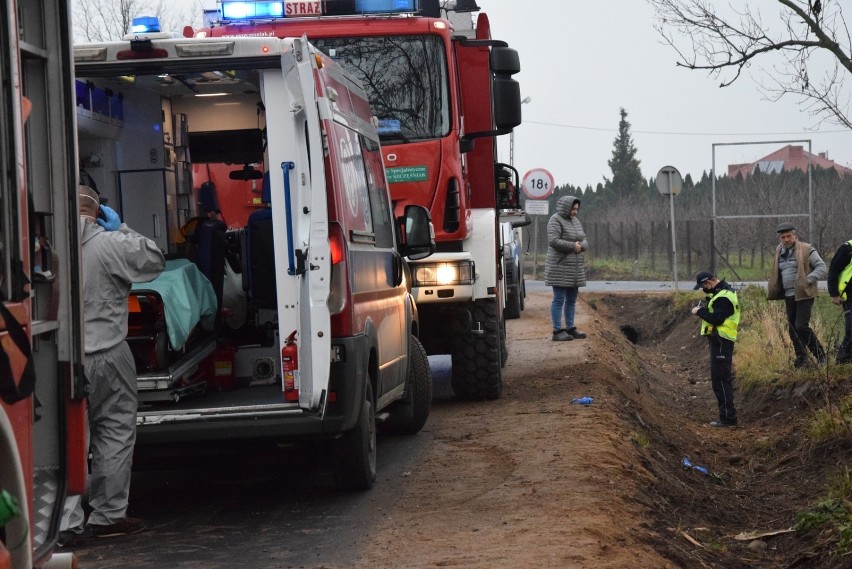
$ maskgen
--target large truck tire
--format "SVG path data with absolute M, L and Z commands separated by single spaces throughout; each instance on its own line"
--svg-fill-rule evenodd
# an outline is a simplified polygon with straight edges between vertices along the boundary
M 380 424 L 380 430 L 384 433 L 398 435 L 413 435 L 420 431 L 425 424 L 430 412 L 433 393 L 433 381 L 427 355 L 424 347 L 417 337 L 410 335 L 409 340 L 409 363 L 406 390 L 407 397 L 394 405 L 387 420 Z
M 503 321 L 499 310 L 497 297 L 472 302 L 468 305 L 470 310 L 470 320 L 461 317 L 454 335 L 451 353 L 452 367 L 452 387 L 457 398 L 473 400 L 492 400 L 500 398 L 503 387 Z M 476 334 L 472 330 L 472 323 L 478 323 Z
M 359 418 L 355 428 L 345 433 L 333 446 L 334 477 L 338 487 L 345 490 L 366 490 L 371 489 L 376 479 L 377 460 L 376 414 L 371 383 L 367 380 L 366 391 Z

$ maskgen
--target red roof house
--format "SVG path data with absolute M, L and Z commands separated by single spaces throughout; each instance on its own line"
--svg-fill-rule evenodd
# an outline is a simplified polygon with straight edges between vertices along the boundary
M 738 173 L 745 177 L 753 173 L 757 169 L 764 173 L 797 170 L 806 171 L 809 160 L 816 167 L 836 169 L 840 175 L 852 175 L 852 169 L 843 166 L 827 158 L 824 152 L 817 155 L 805 151 L 803 146 L 788 145 L 752 163 L 728 165 L 728 176 L 735 177 Z

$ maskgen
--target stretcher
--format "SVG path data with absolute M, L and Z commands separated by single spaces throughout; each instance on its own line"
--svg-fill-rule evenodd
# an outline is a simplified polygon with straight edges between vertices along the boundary
M 127 341 L 133 353 L 137 369 L 137 388 L 140 402 L 165 401 L 178 401 L 182 398 L 206 389 L 205 381 L 198 372 L 200 364 L 216 350 L 215 322 L 218 309 L 216 296 L 212 285 L 195 264 L 185 259 L 167 260 L 165 269 L 158 278 L 150 282 L 133 284 L 128 301 L 129 312 Z

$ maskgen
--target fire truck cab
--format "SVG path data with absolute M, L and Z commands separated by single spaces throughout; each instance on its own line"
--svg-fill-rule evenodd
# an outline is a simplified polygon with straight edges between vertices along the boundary
M 376 117 L 391 196 L 397 213 L 412 203 L 427 207 L 435 224 L 437 249 L 429 259 L 411 259 L 412 293 L 419 307 L 423 342 L 429 354 L 450 354 L 452 359 L 452 387 L 459 397 L 469 399 L 496 399 L 503 391 L 503 370 L 507 357 L 503 311 L 506 293 L 500 195 L 508 186 L 497 179 L 506 166 L 497 162 L 495 137 L 509 132 L 521 122 L 520 87 L 512 76 L 520 71 L 519 55 L 504 42 L 492 40 L 488 16 L 479 13 L 474 26 L 470 12 L 479 10 L 475 2 L 440 2 L 436 0 L 347 0 L 296 2 L 276 0 L 218 0 L 217 11 L 209 16 L 207 28 L 184 31 L 187 36 L 215 38 L 306 36 L 325 53 L 363 82 Z M 508 221 L 516 227 L 529 221 Z
M 250 438 L 277 441 L 331 439 L 336 477 L 341 487 L 370 488 L 376 476 L 376 426 L 413 435 L 424 425 L 429 412 L 432 388 L 428 361 L 418 338 L 417 310 L 408 288 L 406 255 L 429 255 L 435 247 L 427 209 L 412 205 L 396 217 L 391 207 L 375 123 L 362 85 L 304 38 L 184 38 L 161 32 L 145 21 L 125 41 L 75 46 L 78 133 L 81 154 L 101 194 L 131 227 L 156 241 L 167 256 L 167 270 L 153 282 L 135 286 L 130 301 L 129 341 L 137 360 L 139 397 L 138 444 L 214 442 L 222 448 Z M 242 199 L 250 213 L 243 217 L 225 215 L 219 201 Z
M 71 83 L 69 5 L 63 0 L 4 0 L 0 5 L 0 171 L 0 569 L 31 569 L 35 567 L 76 567 L 73 554 L 54 554 L 65 495 L 83 493 L 86 473 L 82 361 L 83 353 L 80 294 L 78 216 Z

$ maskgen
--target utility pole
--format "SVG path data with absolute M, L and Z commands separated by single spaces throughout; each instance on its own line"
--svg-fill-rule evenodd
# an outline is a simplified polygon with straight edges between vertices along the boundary
M 509 165 L 514 167 L 514 128 L 510 133 L 510 139 L 509 160 Z M 526 104 L 531 102 L 531 97 L 527 96 L 521 102 L 521 104 Z

